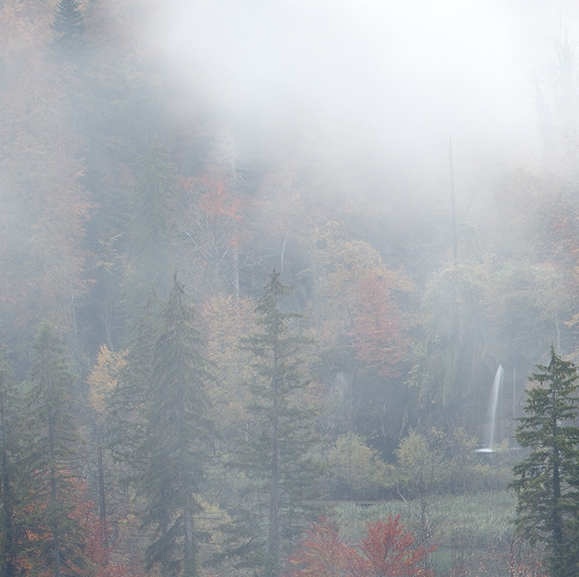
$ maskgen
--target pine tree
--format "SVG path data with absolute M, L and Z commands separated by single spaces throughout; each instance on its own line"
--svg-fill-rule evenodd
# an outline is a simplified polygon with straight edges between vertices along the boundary
M 63 347 L 52 326 L 46 321 L 41 326 L 36 339 L 34 359 L 31 374 L 31 386 L 28 397 L 27 450 L 26 466 L 28 473 L 27 488 L 27 501 L 22 504 L 26 512 L 27 541 L 26 558 L 33 567 L 49 569 L 55 577 L 74 576 L 86 568 L 87 563 L 83 551 L 83 530 L 72 514 L 79 501 L 78 494 L 80 485 L 75 470 L 77 451 L 81 439 L 74 411 L 74 390 L 75 378 L 68 366 Z
M 251 416 L 246 435 L 237 450 L 236 464 L 255 485 L 260 495 L 265 495 L 267 500 L 258 502 L 258 506 L 266 510 L 267 528 L 263 536 L 264 548 L 261 558 L 266 577 L 276 577 L 281 574 L 283 555 L 299 530 L 307 509 L 303 500 L 311 494 L 319 470 L 312 456 L 312 450 L 316 442 L 313 428 L 316 411 L 307 403 L 306 396 L 311 381 L 304 377 L 304 349 L 311 345 L 311 341 L 292 330 L 291 323 L 301 315 L 280 309 L 283 298 L 291 289 L 279 282 L 279 274 L 274 270 L 256 309 L 258 315 L 256 332 L 243 340 L 243 346 L 253 354 L 255 377 L 250 386 L 252 402 L 248 409 Z
M 516 439 L 521 446 L 531 450 L 529 456 L 514 466 L 514 473 L 517 478 L 510 485 L 517 492 L 517 528 L 532 542 L 545 542 L 551 577 L 571 577 L 579 574 L 579 428 L 576 424 L 578 415 L 578 403 L 577 390 L 579 389 L 577 368 L 573 363 L 560 359 L 551 346 L 551 359 L 548 366 L 536 365 L 540 372 L 533 374 L 530 380 L 538 384 L 529 390 L 525 408 L 526 416 L 522 417 L 516 431 Z
M 59 0 L 55 10 L 55 15 L 52 27 L 56 34 L 55 45 L 65 52 L 73 52 L 79 49 L 82 45 L 85 28 L 84 18 L 79 4 L 77 0 Z
M 201 510 L 198 497 L 211 442 L 212 426 L 207 414 L 208 404 L 206 389 L 212 378 L 208 371 L 200 349 L 201 343 L 194 312 L 182 285 L 175 276 L 172 291 L 162 311 L 162 326 L 153 350 L 152 367 L 145 414 L 146 432 L 140 452 L 146 459 L 140 482 L 140 492 L 146 499 L 144 524 L 154 529 L 154 537 L 146 553 L 147 568 L 160 565 L 164 576 L 196 577 L 199 573 L 198 538 L 193 517 Z
M 24 531 L 21 520 L 20 502 L 18 494 L 18 485 L 23 482 L 19 437 L 21 423 L 18 415 L 21 409 L 19 399 L 7 368 L 1 364 L 0 369 L 0 574 L 6 577 L 16 577 L 18 569 L 18 560 L 20 556 Z

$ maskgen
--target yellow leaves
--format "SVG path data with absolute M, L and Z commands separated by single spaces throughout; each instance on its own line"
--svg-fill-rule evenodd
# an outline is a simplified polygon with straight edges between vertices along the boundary
M 105 410 L 105 400 L 109 392 L 118 385 L 120 376 L 126 364 L 127 350 L 116 353 L 109 350 L 107 346 L 103 344 L 101 347 L 97 357 L 97 363 L 87 377 L 87 382 L 90 388 L 90 401 L 92 406 L 99 414 L 103 414 Z
M 377 492 L 394 484 L 394 470 L 393 466 L 383 461 L 377 450 L 367 446 L 363 438 L 351 432 L 339 437 L 328 453 L 329 481 L 338 488 L 347 487 L 349 495 L 359 498 L 373 498 Z
M 102 258 L 97 260 L 95 264 L 95 268 L 102 267 L 109 273 L 113 270 L 114 267 L 125 263 L 125 257 L 117 248 L 117 244 L 124 235 L 124 231 L 118 232 L 112 230 L 112 234 L 107 238 L 98 240 L 99 244 L 102 248 Z

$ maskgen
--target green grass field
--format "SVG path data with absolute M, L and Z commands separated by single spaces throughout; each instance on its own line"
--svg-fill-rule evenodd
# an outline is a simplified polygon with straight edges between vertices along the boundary
M 335 505 L 329 516 L 339 528 L 342 539 L 351 544 L 356 544 L 364 536 L 366 523 L 400 514 L 402 521 L 415 536 L 416 543 L 425 538 L 428 545 L 437 545 L 437 550 L 432 556 L 432 564 L 439 576 L 450 575 L 453 569 L 465 577 L 475 577 L 508 575 L 508 564 L 512 549 L 514 528 L 512 522 L 515 516 L 515 494 L 511 491 L 496 491 L 457 496 L 432 496 L 425 500 L 391 501 L 368 505 L 359 505 L 352 502 Z

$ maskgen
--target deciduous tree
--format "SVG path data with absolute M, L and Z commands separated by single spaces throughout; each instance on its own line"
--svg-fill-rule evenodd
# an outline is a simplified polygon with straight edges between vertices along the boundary
M 320 521 L 316 522 L 308 529 L 293 555 L 288 560 L 288 567 L 293 568 L 289 573 L 289 577 L 343 577 L 351 574 L 358 552 L 341 540 L 336 530 L 326 518 L 322 518 Z
M 360 281 L 358 303 L 351 333 L 357 359 L 365 366 L 376 370 L 380 376 L 392 376 L 397 374 L 398 369 L 397 365 L 402 361 L 408 349 L 408 341 L 403 334 L 402 325 L 402 317 L 391 296 L 392 283 L 388 280 L 386 272 L 378 270 L 364 276 Z
M 411 534 L 406 532 L 399 515 L 395 517 L 389 516 L 386 522 L 380 520 L 368 524 L 366 538 L 361 541 L 360 546 L 363 557 L 355 564 L 353 575 L 357 577 L 381 577 L 387 575 L 407 577 L 435 577 L 432 570 L 425 568 L 425 561 L 429 553 L 433 552 L 436 548 L 414 547 L 414 540 Z
M 406 531 L 398 516 L 389 516 L 386 521 L 380 520 L 367 524 L 365 538 L 360 541 L 359 550 L 341 541 L 336 531 L 325 518 L 308 530 L 296 553 L 290 558 L 288 564 L 297 568 L 289 573 L 290 577 L 434 577 L 433 571 L 424 567 L 427 556 L 437 548 L 415 547 L 412 535 Z

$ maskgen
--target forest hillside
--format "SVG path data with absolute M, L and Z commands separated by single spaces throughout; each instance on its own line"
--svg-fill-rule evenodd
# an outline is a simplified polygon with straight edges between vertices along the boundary
M 168 53 L 179 49 L 182 31 L 167 39 L 168 20 L 179 16 L 180 5 L 133 0 L 5 0 L 0 3 L 0 347 L 0 553 L 3 574 L 117 577 L 132 575 L 319 575 L 328 568 L 307 569 L 312 548 L 344 563 L 342 570 L 363 577 L 410 566 L 408 575 L 467 575 L 466 547 L 478 564 L 491 549 L 500 563 L 522 563 L 541 553 L 522 544 L 515 531 L 492 533 L 494 520 L 504 528 L 514 516 L 514 494 L 503 495 L 519 455 L 514 434 L 526 400 L 529 374 L 553 352 L 574 363 L 579 357 L 579 160 L 577 55 L 568 34 L 553 40 L 548 74 L 536 73 L 527 101 L 532 144 L 520 154 L 472 147 L 462 133 L 442 135 L 434 155 L 407 168 L 410 135 L 375 148 L 351 129 L 355 120 L 371 138 L 373 121 L 339 115 L 343 109 L 312 109 L 298 98 L 275 109 L 241 89 L 258 78 L 250 66 L 215 81 L 216 40 L 204 60 L 201 30 L 191 25 L 192 59 L 168 62 Z M 388 568 L 373 564 L 374 546 L 391 538 L 406 552 Z M 489 399 L 499 366 L 502 375 L 491 445 L 487 447 Z M 474 528 L 458 512 L 475 502 L 497 517 Z M 359 68 L 342 53 L 344 70 L 354 81 Z M 216 37 L 232 32 L 226 19 L 214 22 Z M 270 70 L 271 87 L 288 88 Z M 338 44 L 339 28 L 325 32 Z

